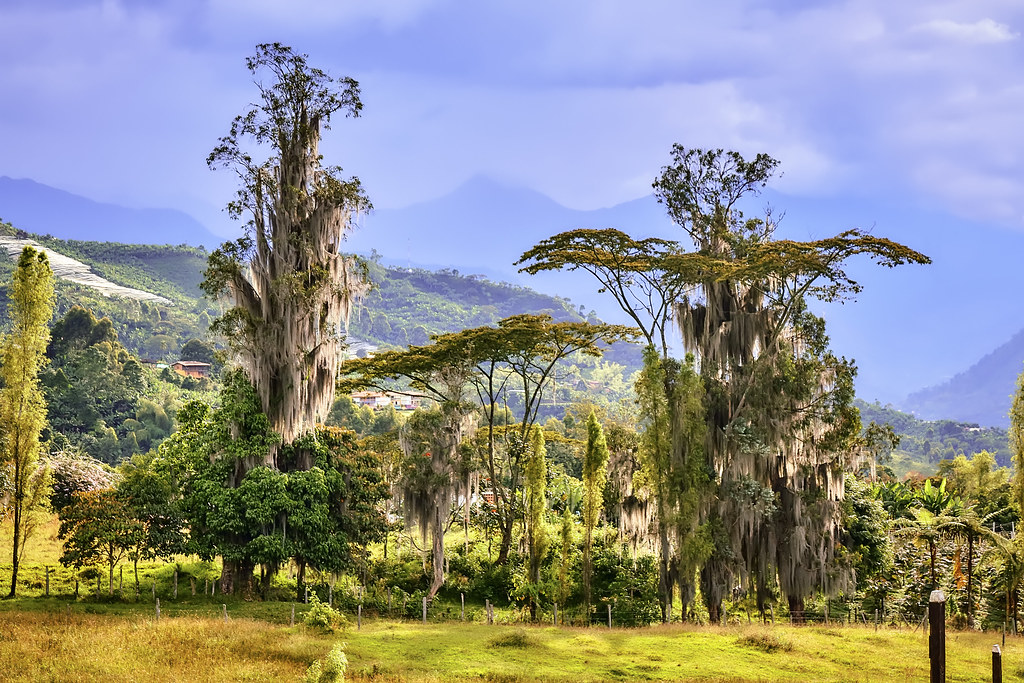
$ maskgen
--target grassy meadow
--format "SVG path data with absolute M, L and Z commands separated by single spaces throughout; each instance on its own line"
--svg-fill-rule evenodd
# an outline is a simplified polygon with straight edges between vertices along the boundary
M 27 598 L 0 603 L 0 679 L 15 681 L 299 681 L 310 664 L 325 655 L 336 641 L 344 642 L 349 662 L 348 680 L 361 681 L 745 681 L 920 681 L 928 678 L 927 639 L 923 632 L 858 626 L 809 627 L 775 626 L 694 627 L 675 625 L 636 629 L 578 628 L 470 623 L 427 623 L 366 619 L 358 629 L 353 614 L 345 630 L 333 634 L 301 624 L 303 606 L 298 607 L 295 626 L 289 625 L 289 603 L 232 603 L 226 623 L 218 605 L 200 601 L 162 602 L 162 617 L 157 621 L 152 605 Z M 948 681 L 989 681 L 992 645 L 1001 637 L 993 633 L 947 632 Z M 1024 638 L 1008 637 L 1004 651 L 1004 681 L 1024 679 Z
M 326 655 L 335 643 L 343 641 L 349 662 L 348 680 L 365 681 L 651 681 L 920 681 L 928 679 L 927 638 L 921 630 L 850 626 L 733 625 L 725 628 L 677 625 L 632 629 L 599 627 L 578 628 L 515 624 L 521 615 L 498 609 L 496 626 L 485 625 L 481 605 L 467 605 L 467 623 L 460 622 L 457 603 L 433 606 L 428 624 L 365 615 L 360 629 L 355 614 L 348 613 L 346 627 L 334 634 L 302 624 L 308 605 L 295 604 L 295 624 L 290 623 L 293 603 L 282 601 L 246 601 L 233 597 L 204 594 L 204 581 L 198 581 L 195 597 L 187 580 L 181 580 L 177 599 L 173 598 L 172 576 L 176 565 L 184 575 L 218 577 L 219 565 L 186 559 L 176 564 L 152 563 L 140 565 L 142 592 L 136 601 L 130 566 L 124 567 L 124 600 L 116 593 L 121 572 L 115 572 L 115 598 L 109 598 L 105 571 L 98 596 L 94 579 L 81 582 L 79 598 L 74 597 L 74 571 L 60 567 L 56 519 L 43 522 L 29 542 L 17 599 L 0 601 L 0 681 L 300 681 L 310 664 Z M 992 645 L 1000 642 L 1001 634 L 947 631 L 947 681 L 989 681 Z M 1024 680 L 1024 638 L 1007 637 L 1004 653 L 1004 681 Z M 5 594 L 10 580 L 9 559 L 0 557 L 0 584 Z M 10 548 L 9 525 L 0 525 L 0 548 Z M 161 618 L 157 620 L 151 590 L 154 580 L 161 603 Z M 51 566 L 51 597 L 44 596 L 45 566 Z

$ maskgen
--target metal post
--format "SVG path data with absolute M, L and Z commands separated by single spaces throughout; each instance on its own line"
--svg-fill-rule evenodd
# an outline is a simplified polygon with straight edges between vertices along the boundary
M 1000 647 L 998 644 L 993 646 L 992 655 L 992 683 L 1002 683 L 1002 660 Z
M 930 624 L 929 648 L 930 668 L 930 683 L 945 683 L 946 679 L 945 660 L 946 651 L 945 644 L 945 607 L 946 597 L 942 591 L 936 590 L 931 593 L 929 602 L 928 615 L 928 620 Z

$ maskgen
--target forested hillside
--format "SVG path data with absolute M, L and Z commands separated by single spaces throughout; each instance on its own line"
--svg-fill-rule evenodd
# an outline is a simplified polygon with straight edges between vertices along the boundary
M 934 474 L 942 460 L 951 460 L 961 454 L 968 456 L 984 451 L 994 455 L 999 466 L 1009 467 L 1011 454 L 1006 430 L 998 427 L 983 427 L 978 424 L 945 419 L 939 420 L 923 420 L 889 405 L 883 406 L 878 403 L 868 403 L 859 400 L 854 403 L 860 410 L 862 422 L 866 425 L 872 421 L 880 425 L 889 424 L 901 438 L 899 446 L 893 453 L 892 468 L 900 478 L 910 472 L 926 475 Z

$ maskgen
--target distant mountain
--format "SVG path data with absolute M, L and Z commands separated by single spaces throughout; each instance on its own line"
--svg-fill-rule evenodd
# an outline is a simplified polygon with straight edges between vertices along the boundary
M 650 196 L 608 208 L 586 211 L 570 209 L 533 190 L 506 186 L 485 177 L 475 177 L 446 196 L 400 209 L 375 210 L 346 242 L 345 249 L 367 255 L 376 250 L 388 264 L 433 269 L 452 269 L 525 286 L 567 298 L 609 321 L 626 322 L 621 312 L 610 298 L 597 295 L 597 283 L 586 273 L 546 273 L 535 276 L 520 274 L 513 264 L 527 250 L 543 239 L 562 231 L 580 227 L 596 228 L 615 227 L 631 234 L 660 236 L 671 234 L 672 228 L 663 208 Z
M 1008 415 L 1017 377 L 1024 368 L 1024 330 L 1021 330 L 1008 341 L 985 356 L 965 371 L 956 375 L 943 384 L 926 388 L 910 394 L 902 404 L 903 408 L 924 419 L 949 418 L 988 426 L 1009 427 Z
M 191 216 L 175 209 L 136 209 L 95 201 L 27 179 L 13 179 L 2 175 L 0 179 L 0 218 L 21 230 L 40 235 L 50 235 L 62 239 L 143 244 L 165 244 L 215 247 L 222 241 Z

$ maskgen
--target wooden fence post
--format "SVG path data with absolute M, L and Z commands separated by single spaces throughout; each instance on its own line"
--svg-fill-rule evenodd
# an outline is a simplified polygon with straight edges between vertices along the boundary
M 460 621 L 465 621 L 465 602 L 464 593 L 460 592 L 460 602 L 461 606 L 460 613 Z
M 993 646 L 992 655 L 992 683 L 1002 683 L 1002 662 L 1000 646 L 998 644 Z
M 422 600 L 422 618 L 423 624 L 427 624 L 427 598 L 424 596 Z
M 157 598 L 155 601 L 155 609 L 156 619 L 159 620 L 161 615 L 159 599 Z
M 553 622 L 556 627 L 558 624 L 558 605 L 556 601 L 554 604 L 553 602 Z
M 178 587 L 178 570 L 175 568 L 173 576 L 173 597 L 176 601 L 177 597 Z
M 945 606 L 946 598 L 943 592 L 935 589 L 930 595 L 928 613 L 928 619 L 930 627 L 929 644 L 930 672 L 930 683 L 946 683 L 945 663 L 946 650 L 945 645 Z
M 291 606 L 291 611 L 290 626 L 294 626 L 295 624 L 295 605 L 293 602 Z
M 226 607 L 226 604 L 222 604 L 222 607 L 223 617 L 226 624 L 228 621 L 228 615 Z
M 609 603 L 605 606 L 607 606 L 607 611 L 608 627 L 612 629 L 612 610 L 611 603 Z
M 151 583 L 152 595 L 155 601 L 157 599 L 156 596 L 155 583 L 155 579 L 153 579 Z
M 361 630 L 361 620 L 362 604 L 357 605 L 357 630 Z

